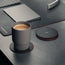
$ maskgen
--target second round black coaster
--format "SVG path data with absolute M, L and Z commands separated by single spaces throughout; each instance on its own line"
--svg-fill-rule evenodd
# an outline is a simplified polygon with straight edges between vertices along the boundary
M 14 47 L 14 43 L 11 43 L 10 46 L 10 50 L 15 53 L 19 53 L 24 54 L 32 51 L 34 47 L 34 46 L 31 42 L 29 48 L 23 51 L 24 50 L 19 51 L 21 50 L 15 50 Z
M 58 33 L 55 29 L 48 27 L 43 27 L 41 28 L 37 30 L 36 29 L 36 34 L 37 38 L 39 38 L 41 40 L 50 41 L 56 39 L 58 37 Z

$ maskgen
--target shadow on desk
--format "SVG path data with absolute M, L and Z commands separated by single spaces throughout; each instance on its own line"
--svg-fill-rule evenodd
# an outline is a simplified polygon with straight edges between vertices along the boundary
M 0 65 L 13 65 L 3 53 L 0 49 Z

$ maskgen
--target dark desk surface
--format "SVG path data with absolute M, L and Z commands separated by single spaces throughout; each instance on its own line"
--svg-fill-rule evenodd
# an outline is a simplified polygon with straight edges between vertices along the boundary
M 50 23 L 60 22 L 61 20 L 65 20 L 65 4 L 61 1 L 63 0 L 60 0 L 60 2 L 57 7 L 53 8 L 54 9 L 48 10 L 47 6 L 49 2 L 50 3 L 56 0 L 21 0 L 22 2 L 23 3 L 24 3 L 35 11 L 41 16 L 41 20 L 36 20 L 38 21 L 29 22 L 31 23 L 33 28 L 36 27 L 40 26 L 41 25 L 45 25 L 46 23 L 46 25 Z M 1 23 L 3 20 L 4 22 L 7 21 L 13 21 L 9 18 L 11 17 L 9 17 L 1 10 L 4 8 L 0 8 L 0 19 Z M 6 6 L 5 8 L 7 8 Z
M 11 36 L 5 37 L 3 37 L 0 33 L 0 48 L 8 58 L 14 65 L 22 65 L 20 64 L 24 65 L 24 62 L 25 64 L 25 65 L 44 65 L 42 64 L 47 65 L 65 65 L 65 59 L 64 61 L 65 55 L 65 46 L 64 42 L 65 36 L 63 35 L 62 37 L 62 34 L 65 34 L 63 31 L 62 33 L 60 32 L 64 30 L 65 27 L 64 26 L 65 22 L 58 24 L 58 28 L 56 23 L 56 26 L 55 24 L 50 26 L 51 27 L 55 27 L 55 30 L 57 27 L 57 31 L 58 30 L 61 37 L 58 38 L 60 39 L 56 39 L 58 40 L 48 42 L 48 43 L 44 41 L 45 44 L 41 44 L 44 42 L 42 40 L 42 43 L 40 43 L 40 40 L 36 39 L 35 42 L 33 37 L 36 37 L 34 35 L 31 37 L 33 38 L 32 41 L 35 47 L 34 48 L 34 49 L 31 54 L 25 54 L 21 56 L 21 54 L 15 54 L 12 52 L 11 51 L 9 48 L 10 43 L 12 42 L 11 40 Z M 52 2 L 52 0 L 21 0 L 21 1 L 30 7 L 35 11 L 41 16 L 41 20 L 33 21 L 35 22 L 29 22 L 32 24 L 32 28 L 36 27 L 40 27 L 38 26 L 43 25 L 57 22 L 59 21 L 60 23 L 60 21 L 65 19 L 65 4 L 62 3 L 62 0 L 61 1 L 58 6 L 52 9 L 53 10 L 48 10 L 47 8 L 47 4 L 50 2 Z M 1 8 L 0 11 L 0 19 L 1 23 L 3 20 L 4 22 L 7 21 L 13 21 L 1 10 L 4 8 Z M 25 59 L 26 62 L 26 64 L 24 61 Z M 32 32 L 33 35 L 35 33 Z M 24 56 L 25 57 L 27 58 L 24 59 Z M 37 43 L 38 41 L 38 45 Z M 10 51 L 10 55 L 9 53 Z M 61 28 L 61 31 L 60 30 Z M 23 60 L 22 59 L 23 57 Z
M 2 51 L 6 56 L 12 63 L 12 64 L 17 65 L 65 65 L 65 21 L 63 22 L 62 22 L 50 25 L 46 26 L 47 27 L 51 27 L 57 30 L 59 35 L 57 39 L 56 40 L 48 41 L 44 41 L 40 40 L 36 37 L 35 32 L 38 28 L 37 29 L 33 29 L 31 32 L 31 42 L 33 43 L 34 47 L 34 49 L 29 53 L 23 54 L 19 53 L 21 54 L 15 53 L 13 53 L 10 49 L 10 44 L 12 43 L 12 39 L 11 38 L 13 37 L 9 36 L 3 37 L 4 36 L 0 35 L 0 48 Z
M 23 2 L 37 12 L 41 17 L 41 21 L 36 21 L 33 23 L 32 24 L 33 27 L 40 26 L 38 25 L 43 25 L 51 23 L 60 22 L 61 20 L 65 20 L 65 3 L 64 5 L 63 0 L 60 0 L 60 2 L 57 7 L 53 8 L 52 10 L 48 10 L 47 6 L 49 2 L 50 3 L 54 1 L 56 0 L 22 0 Z

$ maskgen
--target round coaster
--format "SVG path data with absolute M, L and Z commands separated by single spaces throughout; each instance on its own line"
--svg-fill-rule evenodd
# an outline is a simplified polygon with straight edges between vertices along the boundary
M 50 41 L 56 39 L 58 37 L 58 33 L 55 29 L 48 27 L 45 27 L 41 28 L 37 30 L 36 31 L 36 36 L 41 40 Z
M 23 53 L 21 54 L 27 53 L 32 51 L 34 47 L 32 43 L 31 42 L 29 48 L 23 51 L 24 50 L 19 51 L 21 50 L 14 50 L 14 43 L 11 43 L 10 46 L 10 50 L 14 52 L 15 53 Z

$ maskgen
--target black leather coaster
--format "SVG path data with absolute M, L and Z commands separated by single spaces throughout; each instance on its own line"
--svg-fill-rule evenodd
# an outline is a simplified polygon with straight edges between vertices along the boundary
M 27 53 L 32 51 L 34 47 L 32 43 L 31 42 L 29 48 L 23 51 L 24 50 L 19 51 L 21 50 L 15 50 L 14 47 L 14 43 L 11 43 L 10 46 L 10 50 L 15 53 L 23 53 L 21 54 Z
M 48 27 L 43 27 L 41 28 L 36 30 L 36 36 L 41 40 L 50 41 L 56 39 L 58 37 L 58 33 L 55 29 Z

